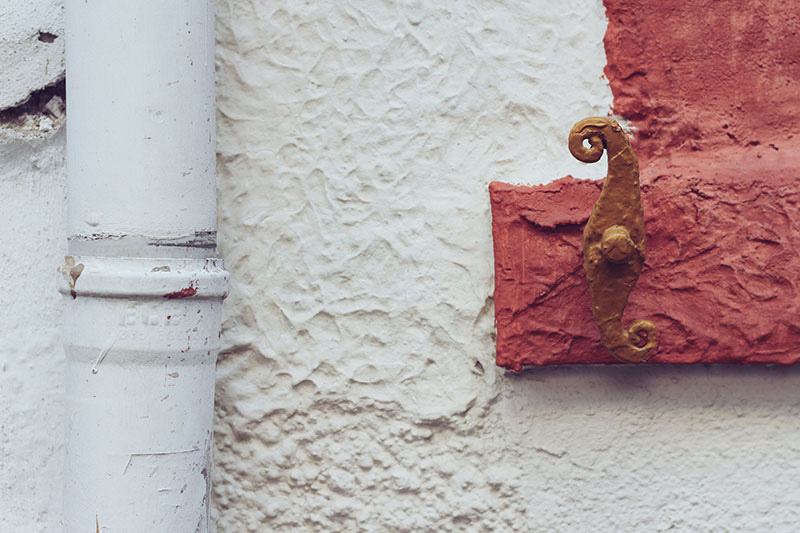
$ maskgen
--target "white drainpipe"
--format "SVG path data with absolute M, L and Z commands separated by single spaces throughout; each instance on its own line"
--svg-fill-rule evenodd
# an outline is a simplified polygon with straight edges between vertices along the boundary
M 61 291 L 65 294 L 64 338 L 67 356 L 67 403 L 68 431 L 63 520 L 66 532 L 207 532 L 209 508 L 215 364 L 219 346 L 221 302 L 227 293 L 228 276 L 216 256 L 214 46 L 212 0 L 162 0 L 102 1 L 66 0 L 68 206 L 69 255 L 62 267 Z

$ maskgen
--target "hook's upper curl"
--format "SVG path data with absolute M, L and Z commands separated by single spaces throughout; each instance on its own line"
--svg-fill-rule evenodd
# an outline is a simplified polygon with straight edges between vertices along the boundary
M 603 149 L 608 151 L 609 158 L 622 151 L 631 150 L 631 146 L 627 135 L 617 121 L 603 117 L 588 117 L 575 124 L 569 134 L 569 150 L 576 159 L 585 163 L 596 163 L 603 155 Z M 589 149 L 582 143 L 587 140 L 589 141 Z
M 591 163 L 596 162 L 600 159 L 607 144 L 607 138 L 609 131 L 613 126 L 613 121 L 602 117 L 589 117 L 578 122 L 574 125 L 569 135 L 568 145 L 571 153 L 575 158 L 585 163 Z M 590 146 L 588 149 L 583 143 L 588 139 Z

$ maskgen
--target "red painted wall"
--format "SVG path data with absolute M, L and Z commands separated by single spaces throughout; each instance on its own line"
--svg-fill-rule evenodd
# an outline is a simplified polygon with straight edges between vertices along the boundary
M 608 62 L 605 72 L 614 96 L 614 112 L 631 120 L 636 130 L 636 149 L 644 163 L 676 150 L 715 151 L 773 145 L 780 150 L 789 148 L 800 118 L 800 2 L 783 1 L 719 0 L 700 2 L 693 0 L 605 0 L 609 23 L 604 43 Z

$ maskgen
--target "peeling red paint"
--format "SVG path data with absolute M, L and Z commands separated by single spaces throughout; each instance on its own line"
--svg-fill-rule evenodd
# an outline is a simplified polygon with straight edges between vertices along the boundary
M 165 294 L 163 297 L 167 299 L 175 299 L 191 297 L 197 294 L 197 281 L 190 282 L 190 286 L 170 293 Z

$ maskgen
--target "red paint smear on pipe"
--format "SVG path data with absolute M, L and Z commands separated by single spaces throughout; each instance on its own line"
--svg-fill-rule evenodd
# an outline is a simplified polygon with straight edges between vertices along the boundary
M 190 282 L 190 286 L 170 293 L 165 294 L 163 297 L 166 299 L 175 299 L 191 297 L 197 294 L 197 282 L 195 281 Z

